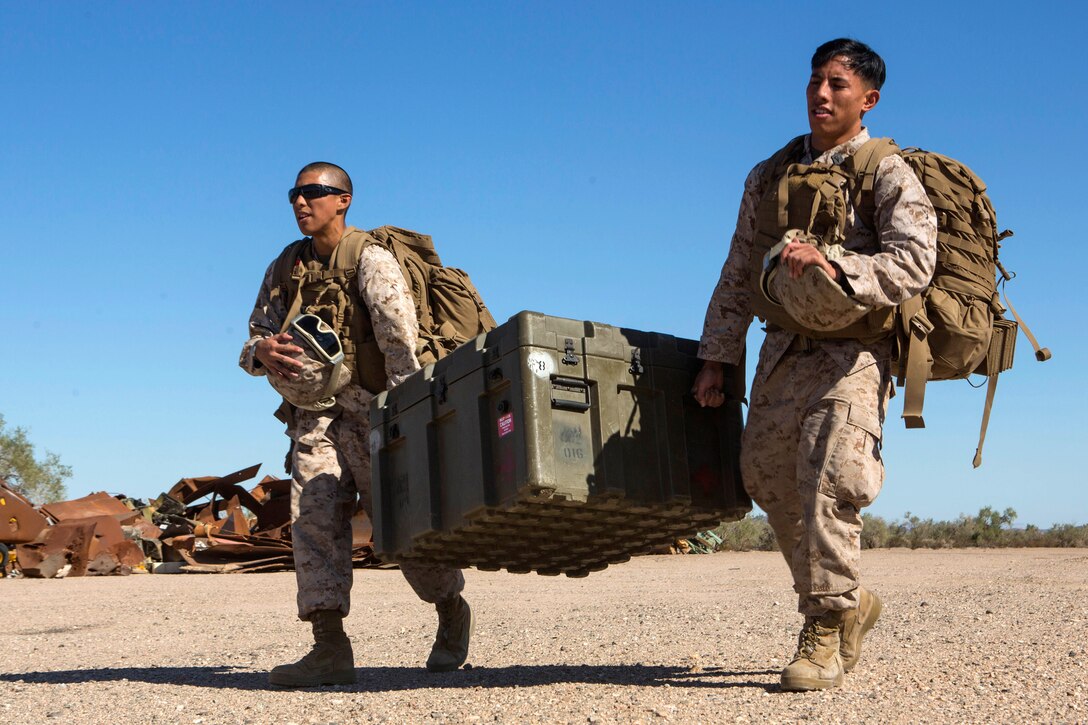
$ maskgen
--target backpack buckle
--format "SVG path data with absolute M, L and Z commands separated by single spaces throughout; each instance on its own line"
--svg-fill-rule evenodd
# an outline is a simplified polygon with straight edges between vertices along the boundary
M 924 311 L 920 311 L 919 313 L 913 316 L 910 320 L 909 326 L 912 331 L 918 333 L 919 337 L 926 338 L 934 328 L 933 324 L 924 313 Z

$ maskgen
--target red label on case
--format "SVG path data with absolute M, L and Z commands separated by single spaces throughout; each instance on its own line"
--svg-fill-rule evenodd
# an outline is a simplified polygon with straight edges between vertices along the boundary
M 500 438 L 506 436 L 514 431 L 514 421 L 512 413 L 507 413 L 498 418 L 498 434 Z

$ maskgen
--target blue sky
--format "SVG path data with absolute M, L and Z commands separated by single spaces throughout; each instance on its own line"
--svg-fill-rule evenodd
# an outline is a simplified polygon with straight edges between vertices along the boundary
M 1000 381 L 982 469 L 970 468 L 985 392 L 962 382 L 933 385 L 927 393 L 925 431 L 902 430 L 901 396 L 893 400 L 886 431 L 887 481 L 872 514 L 950 518 L 988 506 L 1015 508 L 1020 524 L 1088 523 L 1088 494 L 1078 452 L 1088 444 L 1083 417 L 1088 400 L 1078 372 L 1087 352 L 1082 291 L 1088 246 L 1075 236 L 1085 203 L 1078 153 L 1085 127 L 1088 56 L 1082 37 L 1087 12 L 1067 3 L 921 3 L 867 6 L 799 3 L 628 2 L 18 3 L 1 0 L 0 33 L 4 111 L 0 116 L 0 190 L 6 202 L 0 237 L 6 263 L 0 298 L 7 335 L 0 361 L 0 415 L 73 467 L 70 496 L 101 490 L 151 498 L 184 476 L 223 474 L 261 461 L 263 473 L 279 475 L 285 446 L 271 388 L 235 366 L 263 268 L 297 233 L 285 196 L 298 168 L 311 160 L 333 160 L 349 170 L 357 187 L 349 222 L 367 228 L 389 223 L 432 233 L 445 262 L 468 269 L 499 321 L 525 309 L 695 338 L 726 251 L 747 169 L 806 128 L 803 94 L 811 51 L 822 41 L 847 34 L 872 44 L 890 66 L 882 100 L 867 122 L 873 133 L 961 158 L 989 183 L 1000 224 L 1017 232 L 1003 245 L 1003 263 L 1018 274 L 1009 295 L 1055 358 L 1039 365 L 1021 337 L 1014 370 Z M 751 366 L 761 335 L 753 326 Z

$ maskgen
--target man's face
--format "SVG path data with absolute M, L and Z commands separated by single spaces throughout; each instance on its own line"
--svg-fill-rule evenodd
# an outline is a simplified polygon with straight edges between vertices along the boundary
M 308 200 L 300 193 L 292 204 L 292 208 L 299 230 L 306 236 L 312 236 L 335 222 L 350 205 L 351 195 L 332 194 Z M 333 186 L 322 172 L 311 171 L 299 174 L 294 186 L 302 186 L 312 184 L 323 184 Z
M 809 123 L 818 150 L 825 151 L 850 139 L 861 130 L 863 114 L 875 106 L 880 96 L 880 92 L 867 86 L 865 82 L 843 63 L 843 59 L 835 58 L 812 72 L 806 91 Z

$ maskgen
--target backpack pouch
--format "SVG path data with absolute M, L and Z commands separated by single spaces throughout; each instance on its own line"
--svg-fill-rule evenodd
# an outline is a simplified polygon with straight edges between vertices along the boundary
M 990 346 L 993 317 L 989 302 L 969 295 L 959 294 L 931 286 L 926 297 L 926 314 L 933 327 L 929 335 L 930 350 L 933 355 L 933 366 L 929 376 L 930 380 L 946 380 L 963 378 L 972 373 L 985 359 Z

